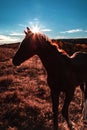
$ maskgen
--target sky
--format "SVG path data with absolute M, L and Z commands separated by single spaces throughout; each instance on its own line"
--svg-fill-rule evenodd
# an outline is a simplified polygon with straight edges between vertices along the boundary
M 40 32 L 45 34 L 50 38 L 58 39 L 63 38 L 87 38 L 87 0 L 0 0 L 0 44 L 7 43 L 13 43 L 21 41 L 24 37 L 24 31 L 28 25 L 31 29 L 35 27 L 38 28 Z

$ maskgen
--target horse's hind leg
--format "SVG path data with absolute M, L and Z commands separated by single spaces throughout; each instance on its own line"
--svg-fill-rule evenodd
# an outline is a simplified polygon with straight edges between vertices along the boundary
M 84 91 L 85 93 L 85 83 L 82 83 L 80 86 L 80 88 L 82 92 L 82 95 L 81 106 L 83 110 L 83 106 L 85 95 Z
M 80 87 L 84 95 L 84 99 L 87 100 L 87 82 L 84 82 L 84 83 L 80 85 Z
M 87 82 L 85 82 L 85 88 L 84 97 L 86 101 L 87 99 Z
M 85 82 L 84 87 L 84 98 L 83 111 L 83 120 L 87 120 L 87 82 Z
M 68 108 L 70 103 L 73 98 L 74 93 L 74 89 L 66 93 L 66 97 L 64 103 L 62 110 L 62 114 L 65 119 L 67 122 L 68 126 L 70 130 L 72 129 L 72 124 L 69 118 L 68 112 Z

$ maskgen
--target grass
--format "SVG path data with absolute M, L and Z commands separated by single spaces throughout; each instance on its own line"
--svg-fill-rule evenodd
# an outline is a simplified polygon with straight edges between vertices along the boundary
M 17 51 L 18 44 L 14 44 L 12 45 L 8 45 L 0 46 L 0 130 L 53 130 L 53 126 L 52 119 L 53 119 L 52 114 L 52 107 L 50 94 L 50 90 L 47 84 L 46 77 L 47 77 L 46 72 L 40 60 L 37 56 L 32 57 L 31 59 L 23 63 L 20 67 L 16 67 L 12 65 L 12 58 L 15 53 L 16 49 Z M 81 120 L 82 114 L 81 116 L 82 111 L 80 106 L 81 98 L 81 92 L 79 88 L 80 87 L 78 87 L 75 93 L 74 98 L 70 106 L 69 112 L 70 116 L 71 119 L 75 122 L 76 126 L 80 130 L 83 124 L 82 124 Z M 60 48 L 65 48 L 69 54 L 73 53 L 76 50 L 86 51 L 86 45 L 77 44 L 73 45 L 68 43 L 62 43 Z M 67 129 L 67 126 L 65 129 L 62 125 L 66 126 L 66 122 L 64 125 L 64 120 L 61 115 L 61 109 L 63 104 L 64 96 L 62 93 L 60 96 L 59 115 L 59 124 L 60 130 Z

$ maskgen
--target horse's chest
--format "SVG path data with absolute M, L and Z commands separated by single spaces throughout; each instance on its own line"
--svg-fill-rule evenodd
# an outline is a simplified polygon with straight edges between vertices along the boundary
M 51 89 L 54 89 L 60 91 L 65 91 L 67 87 L 71 86 L 70 85 L 69 78 L 68 77 L 68 73 L 67 75 L 63 75 L 59 74 L 61 75 L 55 75 L 50 77 L 49 75 L 48 78 L 48 84 Z

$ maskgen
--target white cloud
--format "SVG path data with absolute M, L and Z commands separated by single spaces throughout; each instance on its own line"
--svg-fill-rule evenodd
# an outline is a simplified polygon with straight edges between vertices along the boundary
M 45 32 L 49 32 L 53 30 L 46 28 L 45 28 L 40 31 Z
M 39 23 L 40 22 L 38 18 L 35 18 L 28 22 L 29 24 L 34 23 Z
M 74 29 L 70 30 L 61 32 L 59 33 L 73 33 L 82 32 L 84 30 L 80 29 Z
M 7 43 L 5 44 L 10 43 L 20 42 L 21 39 L 17 37 L 8 36 L 4 35 L 0 35 L 0 44 L 2 44 Z
M 26 25 L 22 24 L 18 24 L 18 26 L 22 27 L 26 27 Z
M 66 39 L 68 37 L 64 36 L 56 36 L 55 39 Z
M 23 36 L 24 34 L 23 33 L 13 32 L 8 35 L 13 36 Z

